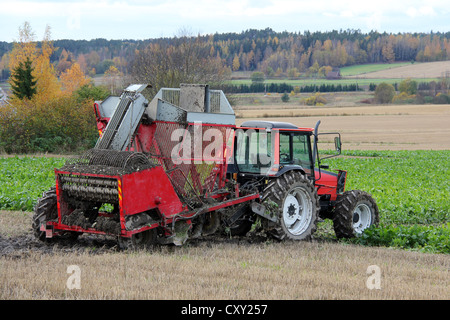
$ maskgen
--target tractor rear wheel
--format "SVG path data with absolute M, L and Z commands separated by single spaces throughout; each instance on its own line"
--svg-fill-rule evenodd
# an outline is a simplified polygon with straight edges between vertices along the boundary
M 277 227 L 269 233 L 280 239 L 302 240 L 309 239 L 316 230 L 317 219 L 320 208 L 317 192 L 312 182 L 304 175 L 298 172 L 289 172 L 274 180 L 264 189 L 263 196 L 264 204 L 277 215 L 279 222 Z
M 350 191 L 346 191 L 339 199 L 336 204 L 333 219 L 333 224 L 336 235 L 339 238 L 351 238 L 361 234 L 367 228 L 374 224 L 377 225 L 379 221 L 379 212 L 377 204 L 370 194 L 366 192 L 358 190 L 352 190 Z

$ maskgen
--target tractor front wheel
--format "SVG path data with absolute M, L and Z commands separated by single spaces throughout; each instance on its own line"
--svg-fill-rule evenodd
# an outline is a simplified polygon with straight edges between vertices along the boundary
M 379 212 L 377 204 L 370 194 L 366 192 L 358 190 L 353 190 L 349 191 L 346 191 L 337 201 L 333 218 L 333 224 L 336 235 L 339 238 L 351 238 L 361 234 L 366 229 L 374 224 L 377 225 L 379 221 Z

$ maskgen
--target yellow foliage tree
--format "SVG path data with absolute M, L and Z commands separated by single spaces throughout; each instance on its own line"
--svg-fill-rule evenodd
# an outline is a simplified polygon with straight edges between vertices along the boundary
M 239 70 L 240 66 L 239 56 L 236 53 L 233 59 L 232 66 L 233 71 L 235 71 Z
M 122 85 L 123 73 L 118 70 L 113 64 L 104 74 L 105 82 L 109 89 L 112 94 L 116 94 L 119 89 L 120 86 Z
M 71 95 L 74 91 L 90 82 L 90 79 L 86 77 L 79 64 L 74 62 L 71 67 L 67 70 L 61 74 L 60 78 L 63 92 Z
M 54 53 L 55 49 L 51 40 L 50 41 L 51 35 L 50 28 L 51 27 L 47 26 L 45 32 L 44 38 L 42 42 L 40 53 L 35 59 L 33 76 L 37 81 L 37 90 L 36 99 L 39 101 L 43 101 L 55 98 L 60 95 L 61 89 L 54 67 L 50 62 L 50 56 Z
M 9 57 L 9 69 L 14 70 L 18 66 L 20 62 L 24 63 L 27 57 L 32 61 L 36 58 L 37 52 L 35 39 L 35 35 L 31 28 L 30 24 L 28 22 L 24 22 L 23 26 L 19 28 L 19 37 L 18 41 L 14 42 L 12 50 Z

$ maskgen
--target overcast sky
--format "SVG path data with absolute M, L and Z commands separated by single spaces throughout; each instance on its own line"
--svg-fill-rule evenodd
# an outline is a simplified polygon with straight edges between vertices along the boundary
M 425 1 L 405 0 L 299 0 L 232 0 L 228 1 L 208 0 L 185 1 L 181 0 L 83 0 L 67 1 L 45 0 L 30 1 L 0 0 L 0 41 L 13 41 L 18 39 L 18 29 L 25 21 L 29 21 L 38 41 L 42 39 L 46 25 L 51 27 L 52 39 L 84 39 L 88 40 L 97 38 L 116 39 L 143 39 L 176 36 L 182 28 L 188 30 L 193 34 L 209 34 L 231 32 L 239 33 L 248 29 L 264 29 L 269 27 L 278 32 L 285 31 L 293 32 L 359 29 L 363 32 L 374 30 L 381 32 L 450 32 L 450 0 L 429 0 Z

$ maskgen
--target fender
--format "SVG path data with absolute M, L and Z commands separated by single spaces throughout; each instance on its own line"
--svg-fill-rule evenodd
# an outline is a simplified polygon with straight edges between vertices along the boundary
M 311 180 L 311 176 L 310 175 L 306 173 L 305 169 L 302 166 L 298 165 L 282 165 L 275 176 L 273 177 L 278 177 L 290 171 L 298 171 L 305 175 L 307 175 Z

